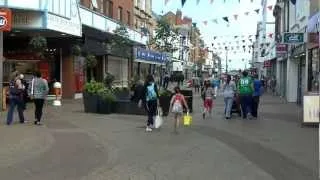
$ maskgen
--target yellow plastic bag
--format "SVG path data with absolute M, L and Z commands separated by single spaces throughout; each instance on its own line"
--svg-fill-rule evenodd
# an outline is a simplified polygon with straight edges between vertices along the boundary
M 185 116 L 184 114 L 183 120 L 184 126 L 190 126 L 192 122 L 192 116 L 188 115 L 190 114 L 188 112 Z

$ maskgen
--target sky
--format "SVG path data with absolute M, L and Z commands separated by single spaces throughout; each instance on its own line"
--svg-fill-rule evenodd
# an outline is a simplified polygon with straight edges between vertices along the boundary
M 250 54 L 248 46 L 252 44 L 249 40 L 251 38 L 254 42 L 257 28 L 257 22 L 262 20 L 262 11 L 261 0 L 239 0 L 227 0 L 213 0 L 212 5 L 210 0 L 200 0 L 200 2 L 197 6 L 197 0 L 187 0 L 183 8 L 181 5 L 181 0 L 169 0 L 165 6 L 165 0 L 153 0 L 152 5 L 153 11 L 158 14 L 162 15 L 170 11 L 175 13 L 179 8 L 182 12 L 183 16 L 191 17 L 197 24 L 197 26 L 200 30 L 203 39 L 210 50 L 214 50 L 222 59 L 222 63 L 224 66 L 226 57 L 228 55 L 228 69 L 243 69 L 250 66 L 248 65 L 252 58 L 252 49 Z M 272 15 L 272 11 L 267 10 L 268 12 L 268 21 L 275 21 Z M 267 0 L 267 5 L 274 5 L 277 0 Z M 224 49 L 225 46 L 234 47 L 234 49 L 227 52 Z M 229 24 L 223 20 L 223 17 L 228 17 L 229 21 Z M 245 53 L 242 47 L 243 44 L 247 47 Z M 259 8 L 259 15 L 254 11 Z M 248 15 L 244 14 L 249 11 Z M 213 21 L 217 19 L 217 23 Z M 204 24 L 206 20 L 208 24 Z M 244 39 L 246 43 L 242 43 Z M 214 47 L 211 46 L 213 42 Z M 251 37 L 248 35 L 254 35 Z M 235 36 L 240 36 L 236 38 Z

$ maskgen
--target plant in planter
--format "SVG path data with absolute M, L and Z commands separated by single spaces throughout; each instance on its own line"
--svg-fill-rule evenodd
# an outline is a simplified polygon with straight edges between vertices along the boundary
M 113 110 L 112 109 L 113 106 L 115 101 L 116 101 L 116 98 L 114 94 L 111 89 L 105 88 L 98 92 L 99 98 L 98 109 L 98 113 L 104 114 L 108 114 L 112 113 Z
M 73 45 L 71 49 L 72 55 L 76 56 L 80 56 L 82 51 L 81 52 L 81 47 L 80 46 L 76 44 L 77 45 Z
M 106 75 L 104 79 L 104 83 L 105 87 L 109 88 L 110 90 L 112 88 L 113 80 L 114 82 L 115 78 L 112 74 L 108 73 L 106 73 Z
M 163 90 L 159 92 L 159 99 L 160 105 L 162 109 L 164 117 L 165 115 L 166 117 L 169 113 L 170 103 L 171 97 L 172 99 L 173 93 L 171 91 L 167 90 Z
M 94 80 L 93 68 L 95 68 L 97 64 L 97 60 L 95 56 L 91 54 L 88 54 L 86 57 L 85 65 L 86 63 L 86 68 L 90 70 L 90 80 Z
M 45 37 L 39 35 L 35 35 L 37 36 L 32 37 L 30 41 L 29 40 L 29 45 L 32 51 L 36 52 L 39 55 L 37 56 L 43 57 L 43 55 L 45 51 L 47 48 L 47 41 Z
M 95 82 L 96 81 L 91 81 L 87 83 L 86 83 L 84 87 L 83 99 L 84 103 L 84 108 L 85 112 L 96 113 L 98 112 L 99 98 L 99 92 L 104 89 L 104 87 L 103 83 Z

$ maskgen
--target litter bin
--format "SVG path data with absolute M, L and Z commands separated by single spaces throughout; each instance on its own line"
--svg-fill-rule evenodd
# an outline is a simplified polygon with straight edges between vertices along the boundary
M 184 95 L 189 108 L 189 112 L 192 113 L 193 111 L 193 91 L 191 90 L 181 90 L 181 94 L 182 94 Z

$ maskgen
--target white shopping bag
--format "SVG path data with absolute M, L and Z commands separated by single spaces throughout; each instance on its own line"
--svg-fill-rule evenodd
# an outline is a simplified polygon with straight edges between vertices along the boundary
M 160 108 L 158 108 L 157 112 L 157 116 L 156 114 L 154 121 L 154 126 L 156 129 L 160 128 L 163 123 L 162 112 Z

